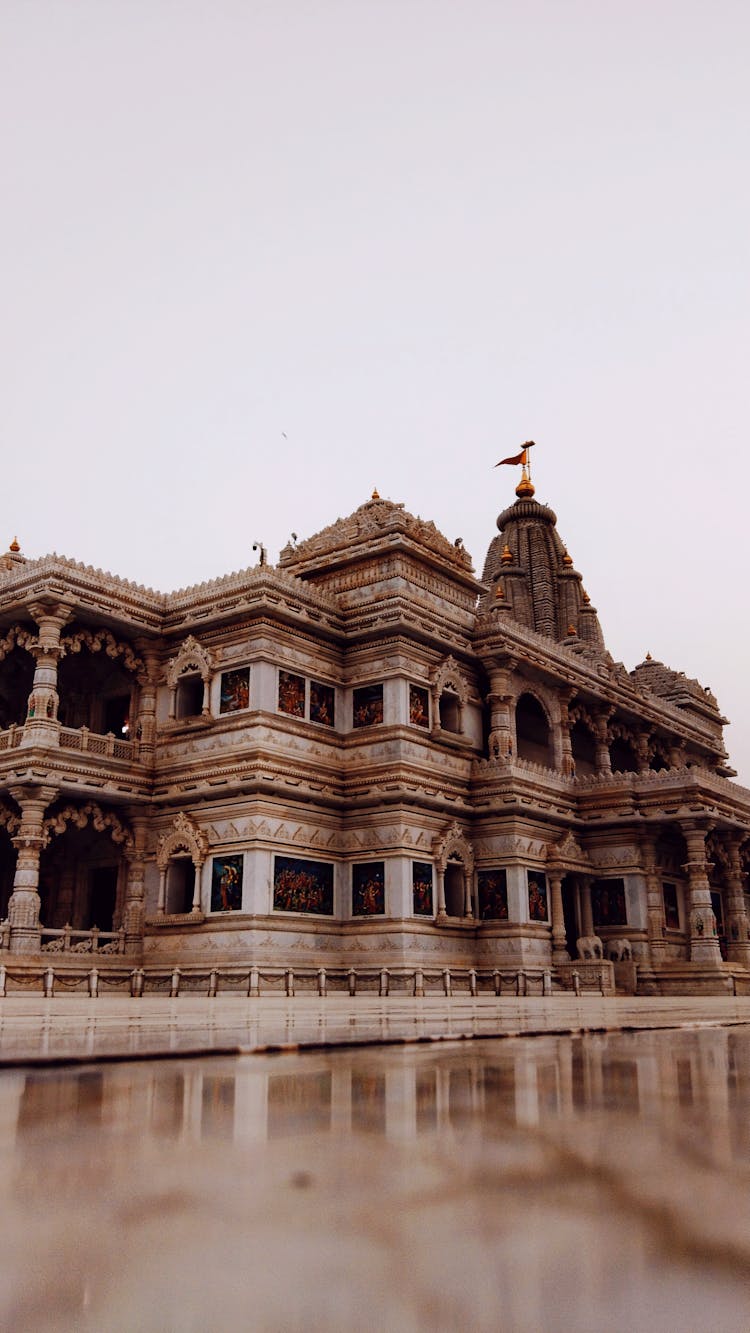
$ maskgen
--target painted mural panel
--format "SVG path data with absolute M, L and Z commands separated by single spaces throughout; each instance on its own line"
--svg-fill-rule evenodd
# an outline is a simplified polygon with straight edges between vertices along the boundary
M 249 667 L 225 672 L 221 674 L 220 703 L 220 713 L 225 714 L 247 709 L 249 705 Z
M 667 929 L 676 930 L 680 929 L 679 905 L 678 901 L 677 884 L 665 882 L 662 887 L 665 915 L 665 924 Z
M 274 862 L 273 906 L 275 911 L 301 912 L 320 915 L 333 915 L 333 864 L 303 859 L 276 856 Z
M 509 915 L 506 870 L 502 868 L 495 869 L 479 870 L 478 875 L 478 893 L 479 915 L 480 920 L 507 920 Z
M 353 728 L 382 724 L 384 715 L 383 710 L 383 683 L 358 688 L 353 691 Z
M 329 726 L 335 726 L 335 691 L 333 687 L 314 681 L 310 681 L 310 721 Z
M 381 915 L 385 913 L 385 869 L 384 862 L 359 863 L 352 866 L 352 914 L 356 916 Z
M 305 679 L 297 674 L 279 671 L 278 703 L 279 711 L 301 718 L 305 715 Z
M 425 728 L 429 728 L 429 695 L 427 689 L 410 683 L 409 690 L 409 719 L 411 724 Z
M 595 929 L 604 928 L 611 926 L 623 926 L 627 924 L 625 893 L 625 884 L 623 878 L 615 878 L 604 880 L 598 880 L 593 884 L 591 893 L 592 903 L 592 916 Z
M 211 904 L 211 912 L 242 910 L 243 857 L 239 855 L 223 857 L 214 857 L 212 865 Z
M 413 880 L 413 909 L 414 915 L 427 916 L 433 916 L 433 868 L 431 863 L 412 862 Z
M 548 921 L 547 881 L 544 872 L 527 870 L 529 917 L 529 921 Z

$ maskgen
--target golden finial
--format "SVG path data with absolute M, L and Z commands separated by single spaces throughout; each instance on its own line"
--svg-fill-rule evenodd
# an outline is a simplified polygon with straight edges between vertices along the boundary
M 504 592 L 502 587 L 499 583 L 496 590 L 496 599 L 500 600 L 504 600 Z
M 566 547 L 564 548 L 562 562 L 565 567 L 570 567 L 573 565 L 573 561 L 568 552 Z
M 511 565 L 513 562 L 513 555 L 506 541 L 501 554 L 501 565 Z
M 525 462 L 522 469 L 522 478 L 516 489 L 516 494 L 519 499 L 532 498 L 535 492 L 535 488 L 529 478 L 527 465 Z
M 584 588 L 582 591 L 582 600 L 584 604 L 588 606 L 590 603 L 590 597 Z
M 576 627 L 571 624 L 568 626 L 567 633 L 569 637 L 576 637 L 577 633 Z
M 645 660 L 648 662 L 653 661 L 652 656 L 649 651 L 646 654 Z
M 10 545 L 9 550 L 14 553 L 18 553 L 21 549 L 17 536 L 13 536 L 15 537 Z
M 374 488 L 372 493 L 371 500 L 373 501 L 380 500 L 380 496 L 377 488 Z

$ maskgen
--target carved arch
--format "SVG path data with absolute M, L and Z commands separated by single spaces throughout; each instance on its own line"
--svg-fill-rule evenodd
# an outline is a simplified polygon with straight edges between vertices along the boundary
M 556 843 L 547 844 L 546 859 L 554 867 L 586 874 L 592 873 L 589 859 L 587 854 L 580 845 L 571 830 L 567 830 L 562 838 Z
M 0 662 L 6 657 L 16 646 L 28 652 L 38 646 L 39 638 L 18 624 L 10 627 L 4 637 L 0 639 Z
M 196 673 L 200 675 L 204 683 L 210 680 L 215 667 L 213 654 L 196 640 L 193 635 L 189 635 L 184 641 L 175 657 L 171 658 L 167 663 L 166 676 L 166 682 L 170 689 L 175 689 L 181 677 L 189 673 Z
M 86 827 L 90 822 L 98 832 L 107 832 L 114 842 L 123 846 L 126 855 L 132 852 L 134 845 L 133 835 L 128 826 L 113 812 L 105 811 L 95 802 L 88 802 L 82 806 L 67 805 L 46 820 L 43 826 L 44 845 L 47 846 L 53 837 L 64 833 L 69 825 L 73 825 L 79 829 Z
M 443 691 L 449 690 L 457 696 L 462 707 L 466 704 L 468 697 L 468 685 L 457 661 L 450 654 L 436 668 L 432 677 L 432 689 L 435 697 L 438 701 Z
M 636 730 L 620 720 L 615 720 L 609 723 L 607 730 L 607 740 L 608 744 L 617 739 L 623 740 L 630 744 L 636 753 L 638 752 L 638 736 Z
M 21 816 L 3 801 L 0 801 L 0 827 L 4 827 L 11 838 L 15 836 L 19 829 L 21 824 Z
M 208 854 L 208 840 L 206 834 L 183 812 L 179 812 L 174 819 L 172 828 L 160 837 L 157 845 L 156 862 L 160 871 L 166 871 L 171 858 L 180 852 L 188 852 L 197 871 L 201 868 Z
M 474 852 L 469 842 L 458 823 L 454 822 L 445 833 L 434 840 L 433 845 L 433 855 L 437 869 L 441 872 L 445 871 L 448 860 L 454 857 L 462 862 L 467 873 L 472 875 L 474 867 Z
M 61 637 L 61 646 L 65 654 L 80 653 L 84 647 L 91 653 L 103 651 L 112 659 L 121 658 L 124 668 L 134 674 L 139 684 L 145 684 L 148 678 L 147 668 L 143 660 L 135 654 L 131 645 L 124 641 L 117 640 L 113 634 L 106 630 L 83 630 Z
M 569 724 L 571 729 L 577 723 L 583 723 L 591 732 L 595 739 L 597 736 L 597 725 L 588 708 L 582 702 L 577 702 L 568 706 L 568 716 Z

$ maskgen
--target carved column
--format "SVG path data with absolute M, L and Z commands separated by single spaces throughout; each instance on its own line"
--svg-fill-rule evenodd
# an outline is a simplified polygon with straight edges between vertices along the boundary
M 509 690 L 509 670 L 496 668 L 490 671 L 490 692 L 488 696 L 490 713 L 489 758 L 503 761 L 511 758 L 514 752 L 513 733 L 511 717 L 512 694 Z
M 570 696 L 563 698 L 560 704 L 560 746 L 559 763 L 560 771 L 566 776 L 575 776 L 575 767 L 572 753 L 571 728 L 569 709 Z
M 639 729 L 636 734 L 636 756 L 639 773 L 644 773 L 650 771 L 649 746 L 649 735 L 647 731 L 643 729 Z
M 557 867 L 548 867 L 548 879 L 550 890 L 552 936 L 552 961 L 555 965 L 570 962 L 570 956 L 567 950 L 567 944 L 562 894 L 562 881 L 563 875 L 561 869 Z
M 719 966 L 722 962 L 714 914 L 711 904 L 710 888 L 705 843 L 706 829 L 696 824 L 681 824 L 681 829 L 687 845 L 688 859 L 683 867 L 689 878 L 689 923 L 690 961 Z
M 609 747 L 608 724 L 611 713 L 606 711 L 595 716 L 594 720 L 595 729 L 596 763 L 597 774 L 601 776 L 611 775 L 612 771 Z
M 33 604 L 29 609 L 37 622 L 39 630 L 37 643 L 28 647 L 35 659 L 35 668 L 32 692 L 29 697 L 27 717 L 20 746 L 59 746 L 59 726 L 58 717 L 59 697 L 57 688 L 58 674 L 58 663 L 64 652 L 60 642 L 61 630 L 71 616 L 71 608 Z
M 681 768 L 685 766 L 686 754 L 686 744 L 684 740 L 677 740 L 670 746 L 669 753 L 669 762 L 670 768 Z
M 740 848 L 745 835 L 732 838 L 728 845 L 729 865 L 726 878 L 727 886 L 726 906 L 727 920 L 728 952 L 729 961 L 739 963 L 750 968 L 750 930 L 747 915 L 744 887 L 746 876 L 741 867 Z
M 649 949 L 651 962 L 654 967 L 662 966 L 666 959 L 666 931 L 662 884 L 657 868 L 654 842 L 646 841 L 642 849 L 642 864 L 646 886 L 647 908 L 647 925 Z
M 473 918 L 473 901 L 472 888 L 473 874 L 471 869 L 464 867 L 464 916 L 467 918 Z
M 57 793 L 53 787 L 10 789 L 21 810 L 21 824 L 13 843 L 17 851 L 17 861 L 12 894 L 8 906 L 8 917 L 10 925 L 10 953 L 27 954 L 38 952 L 41 946 L 39 879 L 40 856 L 44 845 L 43 823 L 46 809 Z
M 125 853 L 127 861 L 127 875 L 122 923 L 125 930 L 126 951 L 131 952 L 139 951 L 142 945 L 144 928 L 145 910 L 145 850 L 147 822 L 143 816 L 131 817 L 131 823 L 133 830 L 133 844 Z
M 168 866 L 163 866 L 159 868 L 159 886 L 157 906 L 157 915 L 165 915 L 166 901 L 167 879 Z
M 136 646 L 146 665 L 146 675 L 144 679 L 139 679 L 138 713 L 133 738 L 140 742 L 140 753 L 144 758 L 153 755 L 156 732 L 156 705 L 159 664 L 158 655 L 151 646 L 147 645 L 141 640 L 136 642 Z M 170 703 L 174 704 L 174 692 L 170 692 Z M 172 706 L 171 716 L 175 713 Z
M 445 869 L 441 866 L 436 866 L 437 884 L 437 917 L 440 921 L 446 919 L 445 884 Z

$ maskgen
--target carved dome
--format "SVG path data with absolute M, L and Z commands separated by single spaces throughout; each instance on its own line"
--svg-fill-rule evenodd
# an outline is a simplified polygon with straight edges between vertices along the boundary
M 596 612 L 590 604 L 582 587 L 581 576 L 575 569 L 556 527 L 557 519 L 554 510 L 532 498 L 522 496 L 498 516 L 497 523 L 499 534 L 490 544 L 484 567 L 483 582 L 487 587 L 482 610 L 501 604 L 504 613 L 522 625 L 559 642 L 571 639 L 571 626 L 581 647 L 604 651 L 604 643 Z

